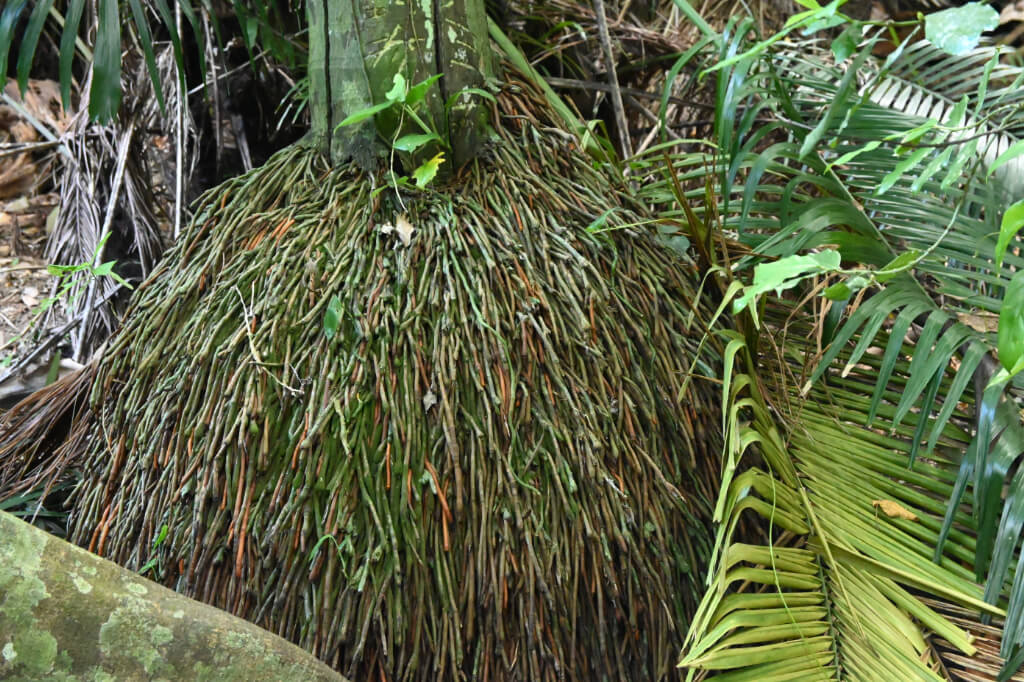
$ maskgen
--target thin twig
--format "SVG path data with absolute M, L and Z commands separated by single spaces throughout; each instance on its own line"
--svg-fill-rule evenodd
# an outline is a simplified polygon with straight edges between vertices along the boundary
M 641 143 L 637 150 L 637 154 L 642 154 L 657 136 L 661 129 L 658 125 L 660 121 L 657 116 L 637 102 L 635 98 L 629 97 L 627 102 L 642 115 L 650 121 L 655 124 Z M 677 140 L 686 142 L 681 136 L 669 126 L 665 126 L 665 130 L 667 134 Z
M 594 0 L 596 18 L 598 23 L 599 35 L 607 65 L 607 72 L 609 84 L 611 88 L 611 97 L 624 158 L 628 158 L 633 155 L 631 142 L 623 104 L 622 97 L 615 66 L 605 9 L 604 0 Z
M 175 91 L 176 99 L 175 134 L 176 141 L 175 156 L 175 195 L 173 236 L 176 241 L 181 233 L 183 208 L 184 140 L 184 120 L 188 97 L 183 91 L 185 84 L 185 78 L 181 65 L 175 60 L 174 67 L 177 78 L 177 86 Z M 182 30 L 182 15 L 180 3 L 175 3 L 175 24 L 179 37 Z
M 252 322 L 253 314 L 250 307 L 246 305 L 246 303 L 239 288 L 235 285 L 234 289 L 239 298 L 242 308 L 245 327 L 248 343 L 253 362 L 259 370 L 263 371 L 273 380 L 293 396 L 299 396 L 304 394 L 304 390 L 294 388 L 285 383 L 275 375 L 267 369 L 268 364 L 263 361 L 256 347 L 252 332 Z M 252 296 L 255 298 L 254 284 L 253 286 Z
M 21 143 L 0 143 L 0 158 L 13 155 L 50 148 L 61 145 L 60 141 L 47 141 L 43 142 Z
M 17 265 L 13 265 L 9 267 L 4 267 L 0 268 L 0 274 L 5 274 L 17 271 L 32 271 L 48 269 L 50 266 L 46 264 L 21 264 Z
M 221 171 L 223 142 L 222 122 L 223 116 L 222 98 L 220 90 L 220 79 L 217 74 L 220 66 L 213 51 L 215 42 L 210 28 L 208 12 L 204 9 L 202 13 L 202 22 L 207 52 L 206 57 L 211 76 L 211 82 L 213 97 L 213 129 L 215 140 L 215 165 L 218 175 Z

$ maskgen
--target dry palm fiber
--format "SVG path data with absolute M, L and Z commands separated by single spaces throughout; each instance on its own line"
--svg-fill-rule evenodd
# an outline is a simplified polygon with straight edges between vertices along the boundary
M 95 370 L 94 364 L 89 364 L 80 370 L 60 378 L 32 394 L 4 413 L 0 425 L 0 501 L 39 489 L 45 491 L 60 483 L 65 483 L 70 471 L 77 469 L 79 463 L 74 456 L 53 456 L 53 451 L 59 449 L 66 452 L 61 446 L 84 403 L 83 396 L 87 396 L 93 381 Z
M 693 359 L 708 311 L 694 308 L 693 269 L 647 236 L 643 213 L 558 131 L 524 118 L 528 105 L 506 93 L 503 129 L 489 154 L 463 169 L 450 187 L 405 196 L 400 206 L 391 189 L 371 194 L 388 173 L 372 177 L 353 166 L 331 168 L 318 154 L 298 146 L 204 196 L 189 230 L 134 300 L 123 327 L 100 362 L 89 404 L 59 456 L 85 471 L 71 500 L 74 540 L 105 556 L 136 568 L 156 555 L 164 582 L 294 640 L 354 679 L 655 679 L 672 674 L 708 547 L 706 502 L 714 479 L 713 388 L 697 382 L 680 402 L 675 394 Z M 325 334 L 325 318 L 334 296 L 341 302 L 336 336 Z M 586 228 L 603 214 L 607 231 L 595 235 Z M 165 523 L 170 532 L 154 551 L 152 543 Z

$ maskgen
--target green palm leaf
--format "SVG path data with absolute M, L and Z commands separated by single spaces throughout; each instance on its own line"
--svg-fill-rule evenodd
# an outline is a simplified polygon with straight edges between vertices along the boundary
M 718 605 L 736 589 L 724 559 L 717 564 L 705 608 L 692 628 L 682 664 L 711 670 L 727 659 L 751 679 L 766 679 L 769 670 L 780 678 L 935 679 L 920 632 L 940 627 L 964 654 L 972 647 L 911 593 L 928 592 L 988 614 L 1008 608 L 1001 654 L 1008 659 L 1024 641 L 1024 571 L 1011 569 L 1024 525 L 1024 475 L 1010 479 L 1024 450 L 1018 409 L 1021 385 L 982 391 L 995 368 L 996 320 L 1012 273 L 1024 267 L 1016 251 L 998 266 L 994 258 L 1002 213 L 1023 193 L 1021 157 L 1006 160 L 1024 137 L 1024 70 L 1004 63 L 997 48 L 983 46 L 954 59 L 924 41 L 905 45 L 883 62 L 872 57 L 873 37 L 842 65 L 811 43 L 777 43 L 761 54 L 743 53 L 749 44 L 738 30 L 703 57 L 718 68 L 719 106 L 774 115 L 778 123 L 719 132 L 714 165 L 720 199 L 702 207 L 698 180 L 709 164 L 698 153 L 676 154 L 666 179 L 641 190 L 646 199 L 665 206 L 665 218 L 688 223 L 684 203 L 691 203 L 698 222 L 719 214 L 723 230 L 752 251 L 734 265 L 739 275 L 763 263 L 829 248 L 840 250 L 845 270 L 815 285 L 843 283 L 830 303 L 812 295 L 790 297 L 785 314 L 762 326 L 768 335 L 779 336 L 787 360 L 766 380 L 763 349 L 750 346 L 748 372 L 787 390 L 748 396 L 730 428 L 742 430 L 734 442 L 757 443 L 773 492 L 767 497 L 743 472 L 725 480 L 718 556 L 728 557 L 739 517 L 751 511 L 771 527 L 787 529 L 772 541 L 814 553 L 822 582 L 815 590 L 773 583 L 774 574 L 793 582 L 796 569 L 781 570 L 762 560 L 742 593 L 815 594 L 831 615 L 822 637 L 830 638 L 831 668 L 823 672 L 806 665 L 818 652 L 743 664 L 737 626 L 724 626 Z M 817 344 L 796 342 L 784 319 L 807 314 L 816 324 L 803 329 Z M 817 641 L 803 625 L 774 640 L 779 649 Z M 891 518 L 871 505 L 876 500 L 897 505 L 916 520 Z M 657 175 L 665 151 L 639 160 L 633 167 Z M 741 450 L 733 446 L 725 461 L 738 473 Z M 737 372 L 747 391 L 762 384 Z M 778 598 L 762 608 L 781 608 Z
M 963 566 L 975 550 L 970 516 L 962 512 L 939 565 L 930 561 L 956 477 L 956 464 L 939 455 L 957 450 L 969 437 L 955 428 L 942 439 L 937 456 L 907 466 L 910 447 L 908 432 L 889 436 L 867 429 L 869 401 L 863 394 L 864 376 L 859 369 L 835 386 L 817 383 L 805 401 L 794 386 L 786 390 L 789 401 L 768 403 L 747 375 L 737 376 L 728 397 L 727 462 L 739 459 L 750 444 L 757 443 L 764 464 L 743 470 L 721 494 L 724 517 L 709 589 L 689 632 L 682 666 L 723 672 L 722 680 L 809 679 L 943 679 L 923 631 L 935 632 L 967 656 L 975 652 L 968 635 L 919 599 L 916 593 L 927 592 L 953 603 L 999 615 L 999 609 L 986 605 L 969 569 Z M 756 546 L 734 541 L 736 525 L 752 513 L 767 527 L 768 545 Z M 794 353 L 788 367 L 759 364 L 759 373 L 775 382 L 802 368 L 796 364 L 803 353 Z M 789 348 L 810 351 L 802 343 Z M 778 310 L 771 322 L 781 325 Z

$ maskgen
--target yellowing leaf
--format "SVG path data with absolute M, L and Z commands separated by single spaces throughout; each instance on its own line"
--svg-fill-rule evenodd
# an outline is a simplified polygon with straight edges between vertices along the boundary
M 444 161 L 444 154 L 442 152 L 425 162 L 414 171 L 412 175 L 415 182 L 418 187 L 422 188 L 431 182 L 436 175 L 439 167 Z
M 908 510 L 897 502 L 890 500 L 873 500 L 872 505 L 878 508 L 889 517 L 895 518 L 899 518 L 911 521 L 917 520 L 917 516 L 912 512 Z

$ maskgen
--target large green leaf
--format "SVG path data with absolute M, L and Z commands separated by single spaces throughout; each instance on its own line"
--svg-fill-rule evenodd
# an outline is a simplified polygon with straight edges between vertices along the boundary
M 89 113 L 92 118 L 105 122 L 114 118 L 120 105 L 121 95 L 121 27 L 118 0 L 99 0 L 99 17 L 95 49 L 93 55 L 91 92 L 89 103 Z
M 28 0 L 14 0 L 5 4 L 0 14 L 0 73 L 6 78 L 8 59 L 13 40 L 13 34 Z
M 68 110 L 71 105 L 72 68 L 74 59 L 75 42 L 83 14 L 86 0 L 71 0 L 66 16 L 60 43 L 60 60 L 59 67 L 60 87 L 63 107 Z
M 1024 225 L 1024 198 L 1009 206 L 1003 215 L 1001 222 L 1000 230 L 995 252 L 996 267 L 1001 266 L 1008 246 L 1020 230 Z M 1024 143 L 1024 139 L 1020 142 Z
M 24 93 L 27 87 L 32 59 L 48 12 L 53 5 L 53 0 L 38 0 L 30 16 L 23 39 L 17 66 L 17 78 L 20 92 Z M 5 70 L 0 70 L 0 74 L 6 74 Z
M 141 45 L 153 87 L 161 112 L 165 112 L 165 101 L 157 67 L 147 18 L 140 0 L 128 0 L 136 27 L 139 33 Z
M 1005 369 L 1012 370 L 1024 357 L 1024 271 L 1018 271 L 1007 285 L 1000 311 L 998 337 L 998 355 L 1000 362 Z

